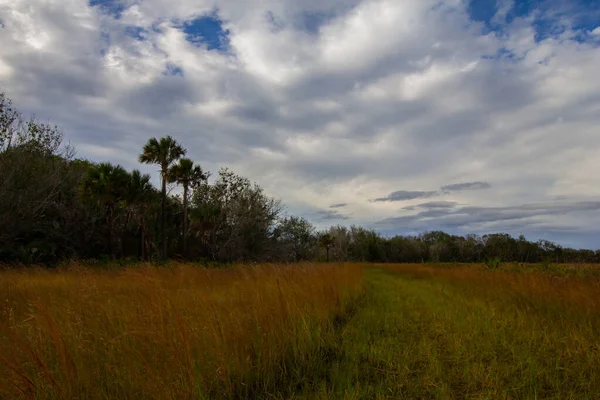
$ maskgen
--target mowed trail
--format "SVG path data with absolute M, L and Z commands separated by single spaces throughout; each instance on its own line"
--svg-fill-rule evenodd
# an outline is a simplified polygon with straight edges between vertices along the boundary
M 425 272 L 409 268 L 405 269 L 366 269 L 366 277 L 370 286 L 370 296 L 340 333 L 337 356 L 331 363 L 329 375 L 308 398 L 328 398 L 363 399 L 367 398 L 414 399 L 484 398 L 493 399 L 539 399 L 543 398 L 570 399 L 600 398 L 599 314 L 595 308 L 597 302 L 592 299 L 587 303 L 549 300 L 540 295 L 544 286 L 552 283 L 523 278 L 536 287 L 524 293 L 523 281 L 498 273 L 499 284 L 494 287 L 488 272 L 481 272 L 484 281 L 479 281 L 476 274 L 464 279 L 436 273 L 434 269 Z M 590 297 L 598 286 L 583 285 L 591 293 L 578 292 L 569 296 Z

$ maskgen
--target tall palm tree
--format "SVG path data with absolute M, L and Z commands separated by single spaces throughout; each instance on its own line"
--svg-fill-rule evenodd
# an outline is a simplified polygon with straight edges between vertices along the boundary
M 129 178 L 129 174 L 124 168 L 119 165 L 115 166 L 109 163 L 103 163 L 93 166 L 89 169 L 87 174 L 82 182 L 80 190 L 84 201 L 95 204 L 104 209 L 108 231 L 107 236 L 110 257 L 114 259 L 115 255 L 114 237 L 115 229 L 114 225 L 121 203 L 124 199 L 126 194 L 125 190 Z
M 138 157 L 141 163 L 152 164 L 158 164 L 160 167 L 162 186 L 161 224 L 162 254 L 162 259 L 166 261 L 167 255 L 166 222 L 166 201 L 167 197 L 166 190 L 166 186 L 168 179 L 168 175 L 169 167 L 177 160 L 186 154 L 186 150 L 174 139 L 170 135 L 159 139 L 153 138 L 149 139 L 147 143 L 143 148 L 142 154 Z
M 330 260 L 329 253 L 330 248 L 334 245 L 335 241 L 334 237 L 329 233 L 324 233 L 320 236 L 319 241 L 320 245 L 326 249 L 327 262 L 331 261 Z
M 209 175 L 204 173 L 200 165 L 194 165 L 194 163 L 191 159 L 183 158 L 169 169 L 168 180 L 171 183 L 177 183 L 183 186 L 183 257 L 187 255 L 188 218 L 188 205 L 189 195 L 188 195 L 190 187 L 198 187 L 203 182 L 207 180 Z

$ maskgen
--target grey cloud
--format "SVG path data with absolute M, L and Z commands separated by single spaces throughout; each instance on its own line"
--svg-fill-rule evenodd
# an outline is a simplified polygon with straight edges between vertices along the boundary
M 347 220 L 351 217 L 349 216 L 341 213 L 335 210 L 322 210 L 315 212 L 315 214 L 320 221 L 346 220 Z
M 229 112 L 229 116 L 240 118 L 247 120 L 261 122 L 273 122 L 280 118 L 274 109 L 273 104 L 263 103 L 264 104 L 256 103 L 242 105 L 231 109 Z
M 413 215 L 388 218 L 374 223 L 377 225 L 392 226 L 417 229 L 427 229 L 433 227 L 444 229 L 468 228 L 487 223 L 494 223 L 510 221 L 519 221 L 519 223 L 514 222 L 513 228 L 518 226 L 526 227 L 540 221 L 532 221 L 531 219 L 537 217 L 563 215 L 571 213 L 600 210 L 600 201 L 586 201 L 584 202 L 555 202 L 523 204 L 518 206 L 498 207 L 489 207 L 471 206 L 454 209 L 443 209 L 425 210 Z
M 119 100 L 123 107 L 131 112 L 143 115 L 152 115 L 153 117 L 163 118 L 178 113 L 185 103 L 192 103 L 198 101 L 198 94 L 189 85 L 184 78 L 177 76 L 162 76 L 157 81 L 139 88 L 134 92 L 129 92 Z
M 448 209 L 438 208 L 435 208 L 431 209 L 427 209 L 418 213 L 419 218 L 432 218 L 443 217 L 449 215 L 449 213 Z
M 401 190 L 390 193 L 388 196 L 374 199 L 373 202 L 392 202 L 409 200 L 416 199 L 433 197 L 438 195 L 438 192 L 434 191 L 410 191 Z
M 454 191 L 475 190 L 479 190 L 488 189 L 492 186 L 487 182 L 475 181 L 477 182 L 469 182 L 453 184 L 442 186 L 441 191 Z
M 387 202 L 411 200 L 415 199 L 435 197 L 440 195 L 458 191 L 471 190 L 479 190 L 491 188 L 490 184 L 486 182 L 481 182 L 477 181 L 446 185 L 441 187 L 440 191 L 408 191 L 402 190 L 390 193 L 387 197 L 377 198 L 372 201 L 377 202 Z M 451 208 L 457 203 L 451 202 L 429 202 L 414 206 L 409 206 L 404 209 L 409 210 L 413 210 L 420 207 L 425 208 Z
M 457 202 L 449 201 L 435 201 L 431 202 L 428 202 L 412 206 L 409 206 L 403 207 L 403 210 L 411 211 L 419 208 L 430 209 L 443 209 L 454 208 L 458 204 Z
M 342 208 L 347 206 L 349 204 L 347 203 L 336 203 L 338 204 L 333 204 L 328 207 L 330 208 Z

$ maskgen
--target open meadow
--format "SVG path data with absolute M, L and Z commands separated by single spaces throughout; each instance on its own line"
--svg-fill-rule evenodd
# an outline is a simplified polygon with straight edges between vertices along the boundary
M 505 265 L 493 270 L 482 265 L 384 264 L 304 264 L 235 266 L 224 269 L 208 269 L 186 263 L 159 267 L 141 263 L 120 269 L 96 268 L 73 265 L 55 270 L 13 269 L 0 270 L 0 399 L 83 399 L 322 398 L 361 399 L 365 398 L 416 399 L 484 398 L 495 399 L 554 398 L 598 398 L 600 394 L 600 285 L 596 266 L 580 267 Z

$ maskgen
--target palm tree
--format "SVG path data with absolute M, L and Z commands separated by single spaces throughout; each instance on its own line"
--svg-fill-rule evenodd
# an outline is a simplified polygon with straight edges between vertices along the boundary
M 125 229 L 132 217 L 137 224 L 138 230 L 141 230 L 141 237 L 140 256 L 143 261 L 145 258 L 146 224 L 146 208 L 151 199 L 154 189 L 150 182 L 150 175 L 146 174 L 142 175 L 139 170 L 133 170 L 129 177 L 126 195 L 124 201 L 127 211 L 127 215 L 124 226 L 123 233 L 125 234 Z
M 125 191 L 129 175 L 127 171 L 119 165 L 115 166 L 109 163 L 101 163 L 90 168 L 81 185 L 81 193 L 83 200 L 89 203 L 95 203 L 104 210 L 108 231 L 107 236 L 110 257 L 114 259 L 115 256 L 113 238 L 114 240 L 114 223 L 117 217 L 117 211 L 126 194 Z
M 166 224 L 166 201 L 167 197 L 166 190 L 166 186 L 168 179 L 168 175 L 169 167 L 177 160 L 186 154 L 186 150 L 174 139 L 170 135 L 159 139 L 153 138 L 149 139 L 142 152 L 139 157 L 140 162 L 148 164 L 158 164 L 160 167 L 162 187 L 161 222 L 162 255 L 162 259 L 166 261 L 167 255 Z
M 329 253 L 330 248 L 333 246 L 335 241 L 333 236 L 329 233 L 323 233 L 320 237 L 319 239 L 320 245 L 326 249 L 327 258 L 327 262 L 331 261 L 330 260 Z
M 183 186 L 183 256 L 187 256 L 187 242 L 188 230 L 187 226 L 188 222 L 188 202 L 189 198 L 188 193 L 190 187 L 198 187 L 203 182 L 207 180 L 209 175 L 204 173 L 200 165 L 194 165 L 194 163 L 191 159 L 185 158 L 181 158 L 178 163 L 172 166 L 169 171 L 168 180 L 171 183 L 175 182 Z

